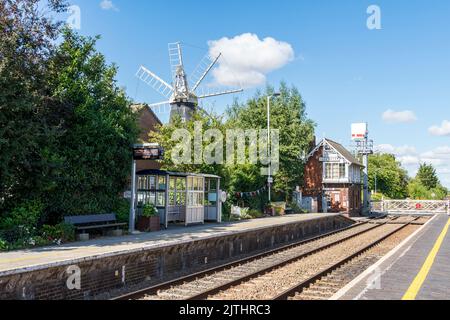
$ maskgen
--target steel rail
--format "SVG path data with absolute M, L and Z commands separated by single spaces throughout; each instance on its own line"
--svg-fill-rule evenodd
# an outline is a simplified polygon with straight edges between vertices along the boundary
M 415 218 L 415 219 L 402 225 L 398 228 L 381 237 L 357 252 L 350 255 L 331 266 L 324 270 L 319 272 L 306 280 L 295 286 L 285 291 L 272 299 L 273 300 L 287 300 L 289 297 L 294 296 L 310 286 L 312 284 L 331 273 L 335 270 L 339 268 L 357 257 L 363 254 L 385 240 L 413 223 L 413 222 L 418 220 L 420 218 Z
M 206 299 L 211 295 L 218 293 L 221 291 L 225 290 L 254 278 L 256 278 L 260 276 L 287 265 L 319 252 L 340 244 L 353 238 L 388 224 L 388 222 L 380 224 L 377 224 L 370 228 L 361 231 L 330 243 L 326 244 L 290 258 L 279 262 L 263 268 L 255 272 L 238 278 L 210 289 L 204 291 L 198 294 L 191 296 L 185 300 L 202 300 Z
M 282 252 L 290 249 L 316 241 L 331 236 L 344 232 L 369 223 L 369 221 L 363 221 L 365 222 L 356 223 L 350 226 L 341 229 L 326 233 L 306 239 L 264 252 L 260 253 L 241 259 L 215 267 L 171 280 L 143 289 L 112 298 L 109 300 L 131 300 L 138 299 L 146 295 L 156 294 L 160 290 L 164 290 L 202 277 L 247 263 Z M 368 230 L 372 230 L 375 228 L 371 228 Z

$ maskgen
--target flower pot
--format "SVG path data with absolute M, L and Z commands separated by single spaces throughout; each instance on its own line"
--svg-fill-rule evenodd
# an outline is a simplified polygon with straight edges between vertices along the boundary
M 160 220 L 159 216 L 147 217 L 142 217 L 142 216 L 138 218 L 137 229 L 141 232 L 147 232 L 160 231 Z
M 265 214 L 273 217 L 275 216 L 275 208 L 271 207 L 265 207 Z

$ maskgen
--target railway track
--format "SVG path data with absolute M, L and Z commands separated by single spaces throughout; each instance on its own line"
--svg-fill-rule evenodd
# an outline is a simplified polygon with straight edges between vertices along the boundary
M 378 248 L 385 241 L 410 227 L 414 228 L 413 223 L 420 218 L 413 218 L 410 222 L 405 221 L 403 225 L 399 225 L 390 232 L 378 238 L 360 249 L 345 256 L 327 268 L 320 270 L 303 281 L 291 287 L 273 298 L 273 300 L 321 300 L 329 298 L 336 292 L 385 255 L 389 250 L 386 249 L 396 247 L 387 245 L 384 249 Z M 405 239 L 412 231 L 405 233 L 405 237 L 399 237 L 399 239 Z M 393 241 L 398 243 L 402 241 Z
M 301 291 L 342 265 L 406 227 L 410 223 L 401 225 L 390 223 L 378 225 L 378 227 L 350 238 L 342 242 L 338 245 L 331 246 L 323 250 L 318 251 L 314 254 L 308 255 L 297 261 L 284 266 L 276 268 L 264 274 L 243 283 L 225 289 L 215 294 L 208 295 L 208 299 L 221 300 L 278 300 L 287 299 Z
M 402 242 L 402 241 L 419 228 L 418 222 L 416 221 L 372 248 L 332 271 L 331 273 L 327 274 L 301 291 L 288 298 L 290 300 L 328 300 L 342 288 L 352 281 L 364 271 L 374 264 Z
M 261 253 L 206 270 L 172 280 L 156 285 L 111 299 L 114 300 L 131 300 L 142 299 L 143 297 L 155 295 L 159 292 L 163 292 L 197 280 L 208 276 L 217 274 L 223 271 L 234 270 L 235 267 L 239 267 L 255 261 L 259 261 L 266 257 L 270 257 L 276 254 L 285 252 L 288 250 L 302 246 L 312 244 L 326 239 L 332 236 L 335 237 L 341 237 L 356 232 L 360 232 L 366 228 L 374 228 L 367 221 L 355 224 L 349 227 L 342 229 L 326 233 L 284 246 Z
M 211 298 L 216 299 L 232 299 L 234 294 L 228 295 L 226 291 L 237 292 L 236 298 L 242 297 L 239 290 L 235 288 L 263 277 L 275 270 L 281 269 L 295 263 L 308 258 L 359 237 L 383 228 L 393 229 L 388 232 L 380 232 L 386 237 L 390 236 L 411 223 L 413 219 L 407 224 L 397 225 L 388 225 L 397 218 L 391 218 L 380 224 L 372 224 L 367 221 L 342 230 L 323 235 L 244 259 L 222 266 L 194 274 L 116 298 L 113 300 L 130 300 L 134 299 L 149 300 L 198 300 Z M 277 295 L 276 298 L 284 298 Z

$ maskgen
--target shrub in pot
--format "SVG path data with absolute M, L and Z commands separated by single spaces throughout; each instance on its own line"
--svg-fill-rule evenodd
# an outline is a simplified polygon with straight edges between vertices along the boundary
M 138 219 L 137 227 L 139 231 L 144 232 L 160 231 L 160 219 L 158 211 L 155 206 L 151 204 L 148 204 L 144 205 L 142 214 Z

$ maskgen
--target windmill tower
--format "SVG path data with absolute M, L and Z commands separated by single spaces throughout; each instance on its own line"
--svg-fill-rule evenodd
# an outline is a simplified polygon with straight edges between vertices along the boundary
M 177 42 L 168 45 L 172 79 L 171 85 L 143 66 L 141 66 L 136 74 L 137 77 L 154 89 L 168 100 L 161 102 L 148 105 L 151 108 L 156 108 L 170 104 L 171 111 L 170 116 L 171 122 L 177 114 L 181 117 L 182 121 L 189 121 L 199 107 L 199 100 L 208 98 L 242 92 L 242 88 L 214 92 L 202 90 L 199 88 L 203 81 L 222 56 L 220 54 L 216 57 L 205 56 L 195 70 L 189 80 L 184 68 L 181 44 Z

